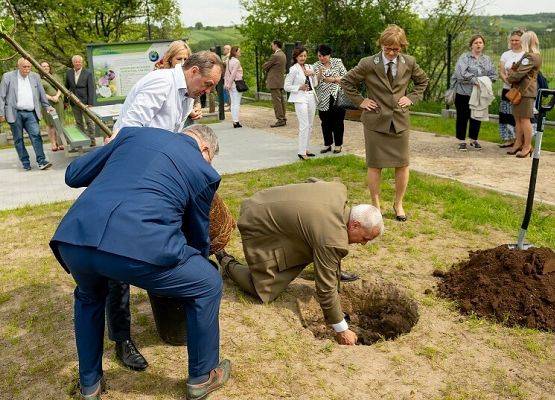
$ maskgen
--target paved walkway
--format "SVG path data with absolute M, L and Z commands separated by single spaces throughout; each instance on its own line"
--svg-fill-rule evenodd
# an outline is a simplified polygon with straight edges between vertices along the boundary
M 410 169 L 417 171 L 459 181 L 466 184 L 526 198 L 528 189 L 532 158 L 520 159 L 505 154 L 505 149 L 500 149 L 495 143 L 481 142 L 484 150 L 461 152 L 457 150 L 458 141 L 453 137 L 440 136 L 432 133 L 412 131 L 410 142 Z M 241 108 L 241 122 L 249 127 L 262 129 L 277 136 L 288 137 L 296 140 L 298 133 L 298 123 L 294 112 L 287 112 L 287 126 L 278 128 L 270 128 L 269 124 L 275 119 L 273 109 L 244 105 Z M 536 187 L 535 199 L 555 206 L 555 152 L 542 151 Z M 343 151 L 364 157 L 364 140 L 362 123 L 353 121 L 345 121 L 345 134 Z M 322 136 L 319 118 L 316 116 L 314 122 L 314 131 L 311 138 L 312 150 L 316 153 L 322 146 Z
M 37 169 L 32 148 L 28 148 L 33 167 L 32 171 L 23 171 L 14 148 L 0 150 L 0 209 L 10 209 L 30 204 L 36 204 L 75 199 L 84 189 L 73 189 L 66 186 L 64 180 L 65 169 L 73 158 L 66 158 L 62 152 L 50 152 L 49 145 L 45 145 L 45 151 L 48 159 L 53 163 L 53 168 L 43 171 Z M 220 143 L 220 152 L 214 162 L 214 167 L 220 174 L 233 173 L 266 168 L 291 163 L 297 161 L 296 150 L 296 141 L 292 139 L 270 134 L 258 129 L 245 128 L 234 130 L 229 122 L 209 125 L 219 137 Z
M 456 141 L 452 138 L 421 132 L 413 132 L 410 143 L 411 159 L 411 169 L 460 181 L 464 183 L 523 197 L 527 195 L 531 158 L 522 160 L 507 156 L 495 144 L 483 142 L 484 150 L 480 152 L 471 151 L 464 153 L 456 151 Z M 210 125 L 220 138 L 220 153 L 214 163 L 215 168 L 222 174 L 261 169 L 296 162 L 297 122 L 294 113 L 288 112 L 288 126 L 274 129 L 268 127 L 274 118 L 272 109 L 243 105 L 241 109 L 241 121 L 246 126 L 241 129 L 233 129 L 229 121 Z M 63 152 L 53 153 L 47 150 L 47 156 L 55 165 L 47 171 L 40 171 L 33 162 L 33 171 L 27 172 L 22 170 L 14 149 L 0 150 L 0 209 L 10 209 L 29 204 L 36 204 L 75 199 L 82 190 L 68 188 L 64 182 L 65 170 L 71 159 L 64 156 Z M 536 189 L 536 200 L 555 205 L 555 153 L 543 151 Z M 362 125 L 358 122 L 346 121 L 344 151 L 364 157 L 364 141 L 362 133 Z M 318 118 L 317 116 L 311 142 L 313 152 L 318 152 L 322 139 Z M 34 152 L 29 148 L 30 155 L 34 158 Z

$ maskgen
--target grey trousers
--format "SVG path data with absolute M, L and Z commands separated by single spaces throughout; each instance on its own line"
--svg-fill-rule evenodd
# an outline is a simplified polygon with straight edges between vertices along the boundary
M 95 137 L 95 124 L 90 118 L 85 115 L 83 111 L 76 106 L 72 106 L 72 110 L 75 120 L 76 125 L 80 128 L 82 132 L 86 134 L 89 138 L 94 139 Z M 86 123 L 86 128 L 85 126 Z

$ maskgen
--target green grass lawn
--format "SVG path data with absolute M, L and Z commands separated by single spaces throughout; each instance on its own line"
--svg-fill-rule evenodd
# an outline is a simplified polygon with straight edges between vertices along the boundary
M 546 399 L 555 389 L 553 370 L 553 333 L 506 327 L 476 317 L 459 315 L 453 303 L 433 295 L 435 280 L 431 275 L 435 268 L 446 269 L 467 255 L 469 250 L 486 248 L 513 241 L 520 224 L 524 200 L 417 173 L 411 175 L 405 206 L 409 219 L 406 223 L 394 222 L 392 209 L 393 175 L 387 169 L 382 184 L 386 231 L 382 237 L 366 246 L 353 246 L 342 268 L 358 273 L 365 279 L 382 279 L 401 288 L 419 303 L 420 320 L 411 332 L 393 341 L 381 341 L 371 346 L 343 347 L 329 341 L 317 340 L 303 328 L 296 313 L 296 294 L 312 290 L 313 282 L 300 278 L 270 305 L 259 305 L 226 280 L 220 314 L 222 356 L 233 361 L 232 379 L 224 388 L 213 395 L 214 399 L 377 399 L 421 398 L 442 400 L 465 399 Z M 71 201 L 0 211 L 0 328 L 3 366 L 0 370 L 0 397 L 12 400 L 35 399 L 70 399 L 75 387 L 76 359 L 73 331 L 73 280 L 58 265 L 48 247 L 48 242 Z M 139 373 L 127 370 L 116 362 L 113 343 L 105 339 L 104 371 L 108 382 L 107 400 L 175 399 L 183 397 L 187 362 L 185 348 L 166 345 L 158 338 L 146 292 L 133 288 L 131 299 L 133 337 L 150 363 L 148 371 Z M 301 182 L 311 175 L 328 180 L 339 178 L 348 188 L 350 201 L 354 204 L 368 201 L 365 161 L 353 156 L 317 159 L 264 170 L 223 176 L 219 192 L 236 217 L 243 199 L 259 190 L 276 185 Z M 539 205 L 534 210 L 528 237 L 536 245 L 555 247 L 555 208 Z M 241 243 L 235 231 L 227 250 L 241 258 Z
M 496 192 L 467 187 L 455 181 L 437 178 L 411 171 L 410 182 L 405 201 L 414 212 L 428 211 L 447 221 L 457 230 L 485 233 L 491 228 L 516 233 L 520 225 L 526 200 L 510 196 L 501 195 Z M 348 186 L 350 198 L 355 202 L 368 201 L 368 193 L 364 183 L 366 171 L 365 162 L 356 156 L 345 156 L 331 159 L 319 158 L 306 162 L 230 177 L 233 182 L 240 176 L 245 179 L 244 184 L 248 189 L 241 194 L 247 196 L 262 188 L 302 181 L 311 176 L 315 176 L 327 179 L 338 177 Z M 532 242 L 555 248 L 555 208 L 544 205 L 537 205 L 530 226 L 529 237 Z M 392 186 L 393 174 L 392 169 L 386 169 L 383 174 L 382 195 L 384 204 L 392 204 L 394 191 Z M 231 207 L 237 209 L 243 196 L 237 198 L 231 197 L 229 200 Z M 230 178 L 226 177 L 223 182 L 229 182 Z
M 417 130 L 436 133 L 445 136 L 455 136 L 455 119 L 448 119 L 436 117 L 430 117 L 415 115 L 411 115 L 411 125 L 414 130 Z M 479 139 L 485 141 L 497 143 L 501 142 L 499 134 L 499 127 L 497 123 L 493 122 L 482 122 L 479 135 Z M 542 149 L 549 151 L 555 151 L 555 126 L 545 126 L 542 142 Z

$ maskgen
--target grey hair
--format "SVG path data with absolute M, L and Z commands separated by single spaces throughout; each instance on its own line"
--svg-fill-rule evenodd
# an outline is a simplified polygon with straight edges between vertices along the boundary
M 184 129 L 184 133 L 196 137 L 205 143 L 209 147 L 210 151 L 213 155 L 217 155 L 219 152 L 219 141 L 217 136 L 211 128 L 206 125 L 198 124 L 194 124 L 189 126 Z
M 208 75 L 214 66 L 218 66 L 222 72 L 224 68 L 224 65 L 219 56 L 215 53 L 208 51 L 200 51 L 190 55 L 185 61 L 183 65 L 183 70 L 188 70 L 196 65 L 200 70 L 201 74 L 204 76 Z
M 22 65 L 21 64 L 26 61 L 30 63 L 31 62 L 27 59 L 23 57 L 20 57 L 17 61 L 17 65 L 18 67 Z
M 375 207 L 371 205 L 367 204 L 362 204 L 351 207 L 351 210 L 349 220 L 359 222 L 363 228 L 370 230 L 375 227 L 378 227 L 380 231 L 379 234 L 380 236 L 384 231 L 384 225 L 382 215 L 380 211 Z
M 79 59 L 83 62 L 84 61 L 82 56 L 80 55 L 74 55 L 73 57 L 72 55 L 71 61 L 73 62 L 78 59 Z

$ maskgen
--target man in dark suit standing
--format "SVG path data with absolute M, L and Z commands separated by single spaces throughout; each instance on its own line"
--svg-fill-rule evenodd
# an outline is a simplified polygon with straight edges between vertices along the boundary
M 79 364 L 79 375 L 82 399 L 99 399 L 104 385 L 102 362 L 104 327 L 104 312 L 109 280 L 122 281 L 145 289 L 155 294 L 182 300 L 187 320 L 187 342 L 189 377 L 187 384 L 187 399 L 199 399 L 222 386 L 229 377 L 231 366 L 229 360 L 219 361 L 219 308 L 222 292 L 221 276 L 208 260 L 209 250 L 209 209 L 221 178 L 210 164 L 218 149 L 217 138 L 209 127 L 198 126 L 185 134 L 145 127 L 123 128 L 112 142 L 73 161 L 66 171 L 66 183 L 72 187 L 87 187 L 64 217 L 50 243 L 56 258 L 77 283 L 75 291 L 75 332 Z
M 273 127 L 286 126 L 286 105 L 284 95 L 284 79 L 286 63 L 286 56 L 282 49 L 282 42 L 278 40 L 274 40 L 271 45 L 273 53 L 269 60 L 262 65 L 263 70 L 267 73 L 266 85 L 268 89 L 270 89 L 275 114 L 277 121 L 269 126 Z
M 72 62 L 73 68 L 67 70 L 65 78 L 65 87 L 71 92 L 84 104 L 91 107 L 94 103 L 95 89 L 92 72 L 83 68 L 83 58 L 79 55 L 74 55 L 72 58 Z M 91 146 L 96 146 L 95 137 L 95 127 L 94 122 L 83 113 L 83 111 L 74 104 L 70 102 L 75 121 L 80 130 L 87 134 L 91 140 Z

